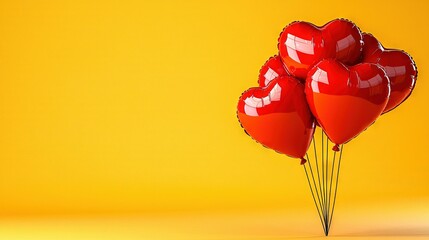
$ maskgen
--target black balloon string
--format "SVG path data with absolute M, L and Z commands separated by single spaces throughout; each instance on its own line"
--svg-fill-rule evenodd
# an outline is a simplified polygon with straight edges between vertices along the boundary
M 322 226 L 324 226 L 325 229 L 325 226 L 326 222 L 322 220 L 321 211 L 320 213 L 319 207 L 316 201 L 310 180 L 307 172 L 306 166 L 304 163 L 304 168 L 307 179 L 308 184 L 312 195 L 313 200 L 317 210 L 319 218 L 321 222 Z
M 323 134 L 322 132 L 321 145 L 321 153 L 322 151 L 321 158 L 321 165 L 316 167 L 320 168 L 321 176 L 321 182 L 322 184 L 320 190 L 321 191 L 322 205 L 320 206 L 322 210 L 323 214 L 323 222 L 322 226 L 324 231 L 325 231 L 325 217 L 326 213 L 324 209 L 325 202 L 324 185 L 324 141 Z M 313 139 L 314 140 L 315 140 L 314 136 Z
M 335 206 L 337 192 L 338 184 L 339 175 L 341 162 L 342 156 L 342 152 L 344 147 L 345 146 L 341 145 L 340 150 L 340 155 L 338 163 L 337 173 L 336 178 L 335 192 L 334 195 L 332 211 L 329 222 L 328 226 L 328 230 L 329 230 L 332 222 L 332 218 Z
M 329 146 L 328 148 L 329 143 L 326 134 L 323 134 L 326 136 L 325 147 L 326 147 L 325 152 L 326 156 L 325 157 L 325 170 L 324 168 L 325 174 L 324 184 L 325 192 L 325 206 L 324 204 L 325 214 L 324 218 L 325 224 L 325 235 L 327 235 L 328 229 L 327 223 L 328 215 L 327 207 L 329 203 L 327 194 L 328 192 L 327 186 L 328 172 L 327 170 L 329 165 L 329 160 L 328 156 Z
M 322 206 L 321 200 L 321 196 L 319 195 L 319 191 L 318 191 L 314 175 L 312 168 L 311 161 L 308 161 L 311 175 L 313 183 L 314 189 L 315 189 L 319 204 L 319 206 Z M 307 153 L 306 155 L 308 160 L 309 159 L 310 159 Z
M 333 161 L 331 171 L 330 177 L 329 192 L 329 197 L 328 202 L 331 203 L 332 186 L 333 179 L 334 173 L 334 168 L 336 160 L 336 153 L 334 150 Z M 330 212 L 331 208 L 330 209 L 331 205 L 330 203 L 328 206 L 328 213 Z M 329 230 L 330 222 L 329 220 L 328 223 L 328 232 Z M 332 214 L 331 215 L 332 217 Z
M 317 154 L 316 141 L 316 140 L 313 135 L 313 141 L 314 155 L 316 163 L 317 177 L 318 179 L 319 189 L 321 189 L 321 184 L 319 170 L 319 166 Z M 322 203 L 320 203 L 320 206 L 322 206 Z M 321 195 L 321 193 L 319 194 Z M 319 196 L 321 197 L 323 196 Z
M 338 155 L 334 150 L 330 160 L 329 147 L 329 138 L 322 130 L 321 137 L 321 158 L 318 157 L 317 145 L 315 136 L 312 140 L 313 142 L 314 157 L 313 158 L 306 154 L 308 169 L 304 163 L 304 168 L 307 180 L 309 186 L 313 201 L 316 207 L 319 218 L 321 222 L 324 233 L 327 237 L 331 227 L 338 187 L 338 182 L 343 148 L 342 144 Z

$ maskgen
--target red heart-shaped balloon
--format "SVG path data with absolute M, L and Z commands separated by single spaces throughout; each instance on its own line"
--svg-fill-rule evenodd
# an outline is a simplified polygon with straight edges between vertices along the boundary
M 373 63 L 381 67 L 386 73 L 389 78 L 391 87 L 391 92 L 389 100 L 383 112 L 383 114 L 395 108 L 408 98 L 411 93 L 415 85 L 417 77 L 417 71 L 415 63 L 411 57 L 406 52 L 394 49 L 387 49 L 383 47 L 375 37 L 369 34 L 363 34 L 363 39 L 364 43 L 363 50 L 363 57 L 362 62 Z
M 260 87 L 264 87 L 268 85 L 269 82 L 278 77 L 285 76 L 289 76 L 289 75 L 284 66 L 282 61 L 281 60 L 280 56 L 276 55 L 274 56 L 269 58 L 260 69 L 259 74 L 258 83 Z
M 328 59 L 320 62 L 309 71 L 306 81 L 306 86 L 305 91 L 308 103 L 313 114 L 331 141 L 337 144 L 342 144 L 349 141 L 371 125 L 383 111 L 389 98 L 390 89 L 389 80 L 384 71 L 375 64 L 363 63 L 349 67 L 333 59 Z
M 255 140 L 267 147 L 291 157 L 299 158 L 303 158 L 309 146 L 314 130 L 314 119 L 308 107 L 305 96 L 304 89 L 304 85 L 297 80 L 289 76 L 285 76 L 276 78 L 269 83 L 267 87 L 263 88 L 258 87 L 249 89 L 243 93 L 239 100 L 237 108 L 237 116 L 242 126 L 249 135 Z
M 328 58 L 334 58 L 346 64 L 351 65 L 355 64 L 360 58 L 362 47 L 362 36 L 360 31 L 355 24 L 347 20 L 342 19 L 338 19 L 330 22 L 321 27 L 319 27 L 307 22 L 294 22 L 284 28 L 279 38 L 278 47 L 281 58 L 290 74 L 301 79 L 305 79 L 309 70 L 321 60 Z

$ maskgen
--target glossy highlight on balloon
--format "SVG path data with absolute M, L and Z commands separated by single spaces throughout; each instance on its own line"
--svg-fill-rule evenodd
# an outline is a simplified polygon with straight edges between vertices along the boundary
M 384 71 L 377 64 L 363 63 L 349 67 L 333 59 L 328 59 L 322 61 L 312 68 L 308 74 L 305 91 L 308 103 L 312 113 L 332 142 L 338 145 L 349 141 L 358 135 L 367 128 L 378 118 L 385 108 L 389 99 L 390 91 L 390 85 L 389 80 Z
M 283 29 L 278 41 L 278 47 L 280 56 L 288 71 L 291 75 L 301 79 L 305 79 L 309 70 L 316 64 L 323 59 L 332 58 L 336 59 L 346 64 L 351 65 L 356 64 L 360 57 L 362 49 L 362 36 L 358 27 L 350 21 L 343 19 L 337 19 L 328 23 L 321 27 L 316 26 L 310 23 L 300 21 L 294 22 Z
M 303 158 L 310 144 L 315 129 L 314 119 L 307 104 L 304 91 L 304 86 L 296 79 L 289 76 L 283 76 L 273 80 L 264 88 L 257 87 L 251 88 L 243 93 L 239 100 L 237 108 L 237 116 L 242 126 L 249 135 L 255 140 L 265 146 L 279 152 L 295 158 Z
M 269 58 L 264 64 L 261 68 L 259 72 L 258 83 L 260 87 L 264 87 L 268 85 L 271 81 L 278 77 L 287 76 L 289 76 L 289 74 L 286 70 L 281 60 L 280 56 L 276 55 L 274 56 Z
M 373 35 L 364 33 L 363 38 L 364 44 L 362 62 L 376 64 L 384 70 L 389 78 L 391 87 L 391 92 L 389 100 L 383 112 L 385 113 L 390 111 L 398 106 L 408 98 L 414 88 L 417 77 L 417 69 L 415 63 L 409 54 L 403 51 L 394 49 L 385 49 Z

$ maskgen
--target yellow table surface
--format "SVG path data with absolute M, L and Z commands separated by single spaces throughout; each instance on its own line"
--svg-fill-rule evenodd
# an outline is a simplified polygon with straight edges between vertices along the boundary
M 185 239 L 205 240 L 264 239 L 326 239 L 316 214 L 312 206 L 307 210 L 292 211 L 283 209 L 273 210 L 245 211 L 209 212 L 185 212 L 148 214 L 120 215 L 65 216 L 11 217 L 0 220 L 0 239 L 16 240 L 33 239 L 116 239 L 142 239 L 153 240 L 164 239 L 168 240 Z M 334 217 L 329 238 L 338 239 L 429 239 L 429 211 L 425 202 L 400 202 L 393 204 L 385 204 L 377 206 L 360 206 L 352 211 L 339 204 Z

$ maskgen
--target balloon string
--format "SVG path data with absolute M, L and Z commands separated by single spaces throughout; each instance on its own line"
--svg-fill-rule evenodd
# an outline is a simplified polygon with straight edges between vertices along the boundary
M 325 235 L 326 237 L 328 233 L 327 230 L 328 225 L 327 227 L 328 220 L 327 222 L 329 212 L 327 212 L 327 207 L 326 207 L 328 203 L 327 194 L 327 180 L 326 182 L 327 176 L 327 171 L 326 171 L 328 167 L 328 159 L 326 158 L 327 154 L 328 144 L 328 139 L 326 134 L 322 129 L 322 178 L 323 196 L 324 202 L 323 206 L 323 210 L 324 214 L 323 215 L 323 219 L 325 224 L 324 229 Z
M 332 194 L 332 184 L 334 173 L 336 158 L 336 152 L 334 151 L 332 167 L 331 169 L 330 180 L 329 192 L 328 197 L 329 195 L 328 203 L 329 201 L 328 209 L 328 213 L 330 213 L 331 200 Z M 330 228 L 329 227 L 329 223 L 328 226 L 328 233 Z M 331 214 L 330 214 L 331 216 L 333 215 Z
M 321 200 L 318 189 L 317 188 L 316 182 L 314 176 L 313 169 L 312 171 L 311 161 L 309 159 L 308 154 L 306 154 L 306 158 L 307 157 L 310 170 L 311 176 L 313 183 L 314 189 L 315 189 L 319 204 L 319 206 L 322 206 L 321 201 Z
M 324 160 L 325 160 L 324 157 L 325 156 L 324 153 L 324 133 L 322 129 L 322 160 L 321 168 L 322 176 L 322 187 L 321 192 L 323 193 L 322 195 L 323 209 L 322 213 L 323 211 L 324 220 L 326 219 L 325 214 L 326 216 L 326 212 L 324 206 L 326 205 L 325 192 L 325 185 L 324 178 L 325 180 L 324 173 L 325 173 L 324 168 L 325 165 Z
M 319 163 L 318 158 L 316 142 L 316 137 L 313 136 L 313 142 L 314 154 L 316 162 L 317 179 L 318 183 L 318 187 L 320 194 L 320 200 L 321 198 L 320 204 L 320 208 L 323 209 L 324 203 L 324 197 L 322 193 L 323 188 L 322 187 L 320 170 L 321 166 Z M 325 226 L 326 224 L 324 220 L 322 223 L 322 226 L 325 233 Z M 325 218 L 325 214 L 322 209 L 323 217 L 323 221 Z M 315 184 L 315 188 L 317 189 L 317 187 Z M 323 159 L 323 154 L 322 157 Z M 323 151 L 323 148 L 322 149 Z
M 319 169 L 320 168 L 319 166 L 317 154 L 316 141 L 316 139 L 313 135 L 313 145 L 315 158 L 316 164 L 317 175 L 319 187 L 320 195 L 322 195 L 321 190 L 322 189 L 321 185 Z M 319 205 L 322 206 L 322 204 Z M 322 199 L 322 196 L 321 197 Z
M 305 163 L 304 166 L 303 164 L 307 180 L 312 196 L 313 200 L 317 210 L 319 217 L 320 220 L 323 227 L 326 228 L 325 223 L 322 219 L 321 213 L 317 204 L 314 194 L 309 178 L 306 167 Z
M 330 229 L 332 221 L 332 218 L 335 206 L 336 201 L 336 197 L 337 193 L 338 183 L 340 168 L 342 156 L 342 152 L 343 152 L 344 145 L 341 145 L 340 150 L 340 154 L 338 164 L 336 179 L 336 184 L 334 194 L 333 206 L 332 207 L 331 214 L 328 226 L 328 229 Z
M 313 201 L 316 207 L 325 235 L 328 236 L 331 226 L 335 206 L 338 187 L 340 167 L 342 156 L 343 145 L 339 146 L 338 145 L 340 154 L 337 160 L 336 150 L 332 156 L 331 164 L 329 164 L 330 159 L 329 148 L 330 146 L 329 139 L 326 133 L 322 129 L 321 134 L 321 161 L 319 162 L 316 139 L 313 135 L 313 145 L 316 171 L 313 171 L 313 167 L 308 154 L 305 155 L 308 160 L 309 172 L 304 164 L 304 167 L 308 183 L 312 195 Z
M 329 219 L 329 205 L 332 203 L 328 194 L 329 178 L 329 141 L 328 134 L 325 134 L 326 138 L 326 172 L 325 177 L 326 175 L 326 182 L 325 180 L 326 188 L 325 186 L 326 192 L 326 207 L 325 205 L 326 211 L 326 227 L 327 227 L 326 231 L 326 235 L 328 235 L 329 231 L 328 225 Z
M 326 138 L 326 156 L 325 161 L 326 159 L 325 174 L 325 200 L 326 198 L 325 205 L 325 210 L 326 214 L 325 217 L 326 235 L 327 235 L 329 231 L 328 226 L 329 212 L 328 207 L 330 204 L 330 202 L 328 198 L 328 176 L 329 170 L 328 172 L 329 166 L 329 140 L 327 134 L 325 134 Z

